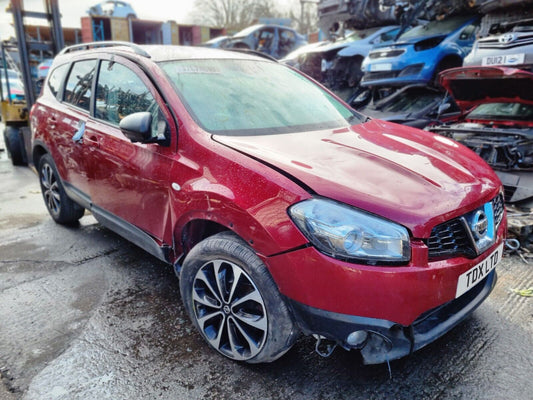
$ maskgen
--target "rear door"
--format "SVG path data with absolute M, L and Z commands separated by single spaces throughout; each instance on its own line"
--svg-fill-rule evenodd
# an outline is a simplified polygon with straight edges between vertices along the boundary
M 92 159 L 94 176 L 94 182 L 91 186 L 91 195 L 94 207 L 105 213 L 107 217 L 118 223 L 122 220 L 129 222 L 163 243 L 171 244 L 172 238 L 168 223 L 170 216 L 169 193 L 169 174 L 174 154 L 170 146 L 170 138 L 174 136 L 174 143 L 177 135 L 173 119 L 159 93 L 141 69 L 131 61 L 115 56 L 111 59 L 103 59 L 100 64 L 97 84 L 95 90 L 95 101 L 94 117 L 88 122 L 85 137 L 94 143 L 95 155 Z M 119 129 L 119 123 L 126 115 L 147 111 L 152 114 L 152 133 L 154 137 L 167 138 L 167 143 L 153 144 L 132 143 Z
M 90 148 L 84 140 L 84 135 L 91 108 L 92 87 L 97 63 L 95 59 L 87 59 L 74 62 L 67 77 L 61 104 L 56 110 L 52 110 L 48 118 L 48 123 L 53 129 L 54 145 L 51 149 L 53 158 L 68 189 L 74 190 L 79 197 L 88 201 L 91 176 L 89 164 Z

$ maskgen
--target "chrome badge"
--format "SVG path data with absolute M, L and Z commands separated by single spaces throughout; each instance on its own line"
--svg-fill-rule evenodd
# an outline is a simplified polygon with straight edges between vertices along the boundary
M 487 216 L 483 210 L 478 210 L 474 215 L 472 219 L 471 225 L 471 229 L 473 233 L 477 240 L 482 239 L 486 235 L 488 231 L 489 223 Z
M 511 33 L 507 33 L 509 34 L 505 34 L 499 37 L 499 42 L 503 44 L 507 44 L 512 42 L 516 39 L 516 35 L 515 35 Z
M 488 202 L 481 207 L 465 216 L 464 222 L 469 231 L 469 235 L 475 247 L 477 254 L 480 254 L 491 246 L 496 241 L 496 229 L 494 217 L 494 212 L 492 202 Z

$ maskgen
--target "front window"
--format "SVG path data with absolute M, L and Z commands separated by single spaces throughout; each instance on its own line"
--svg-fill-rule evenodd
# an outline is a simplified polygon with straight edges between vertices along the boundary
M 441 21 L 432 21 L 424 25 L 420 25 L 415 27 L 404 33 L 399 37 L 398 41 L 421 37 L 433 36 L 440 35 L 446 35 L 456 30 L 462 26 L 466 23 L 473 18 L 470 16 L 458 16 L 454 17 L 451 17 Z
M 120 122 L 125 117 L 131 114 L 139 112 L 150 112 L 152 115 L 151 133 L 153 138 L 164 136 L 167 124 L 154 97 L 142 80 L 136 73 L 124 65 L 111 61 L 102 61 L 100 68 L 96 92 L 95 117 L 118 127 Z
M 139 77 L 131 70 L 123 65 L 107 61 L 103 61 L 101 66 L 96 93 L 96 101 L 95 116 L 98 118 L 116 125 L 126 116 L 137 112 L 148 111 L 156 103 L 149 90 Z
M 296 132 L 345 127 L 361 122 L 363 117 L 339 102 L 328 93 L 298 73 L 280 64 L 250 60 L 217 59 L 219 60 L 189 60 L 164 62 L 161 65 L 194 119 L 204 129 L 213 133 L 228 135 L 257 135 Z

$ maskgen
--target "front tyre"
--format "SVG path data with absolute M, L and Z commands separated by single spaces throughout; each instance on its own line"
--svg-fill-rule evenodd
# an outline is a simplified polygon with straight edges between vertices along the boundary
M 56 223 L 67 225 L 75 223 L 84 215 L 84 208 L 79 205 L 69 198 L 66 193 L 52 158 L 48 153 L 40 157 L 38 170 L 41 189 L 44 201 L 49 213 Z
M 180 290 L 184 304 L 194 324 L 211 347 L 230 359 L 252 363 L 271 362 L 282 356 L 292 345 L 297 335 L 286 305 L 266 267 L 252 249 L 241 239 L 230 232 L 222 232 L 206 239 L 194 247 L 185 259 L 180 278 Z

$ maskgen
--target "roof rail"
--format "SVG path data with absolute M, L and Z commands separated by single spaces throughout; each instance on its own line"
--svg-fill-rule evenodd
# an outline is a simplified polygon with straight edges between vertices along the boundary
M 82 43 L 66 47 L 59 53 L 60 55 L 68 53 L 79 50 L 86 50 L 90 48 L 108 47 L 121 46 L 125 46 L 131 48 L 134 52 L 136 54 L 147 58 L 151 58 L 150 54 L 146 52 L 143 48 L 138 45 L 134 43 L 122 41 L 98 41 L 96 42 Z

